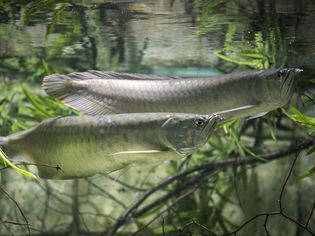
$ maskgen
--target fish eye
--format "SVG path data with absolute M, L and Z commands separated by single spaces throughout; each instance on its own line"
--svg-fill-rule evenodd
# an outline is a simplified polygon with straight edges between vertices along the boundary
M 199 127 L 203 127 L 205 124 L 205 120 L 202 118 L 196 118 L 194 121 L 195 125 Z

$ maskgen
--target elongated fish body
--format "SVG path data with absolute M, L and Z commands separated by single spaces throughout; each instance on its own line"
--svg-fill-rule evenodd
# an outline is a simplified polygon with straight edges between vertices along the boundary
M 294 91 L 297 75 L 303 70 L 291 68 L 287 69 L 254 70 L 207 78 L 185 78 L 163 77 L 146 75 L 93 71 L 78 73 L 74 73 L 67 75 L 51 75 L 44 78 L 43 83 L 43 87 L 47 94 L 59 98 L 66 104 L 78 110 L 91 115 L 117 113 L 150 112 L 177 112 L 203 114 L 217 113 L 222 114 L 228 119 L 242 117 L 251 116 L 270 111 L 286 104 Z
M 181 158 L 190 154 L 204 145 L 209 138 L 217 122 L 222 121 L 222 116 L 214 115 L 151 113 L 140 114 L 133 113 L 131 114 L 123 114 L 96 116 L 64 117 L 49 119 L 28 130 L 0 138 L 0 146 L 5 146 L 9 150 L 26 157 L 30 161 L 36 164 L 39 171 L 39 176 L 44 178 L 59 179 L 66 179 L 93 175 L 99 172 L 110 172 L 134 163 L 151 163 L 155 161 L 160 161 Z

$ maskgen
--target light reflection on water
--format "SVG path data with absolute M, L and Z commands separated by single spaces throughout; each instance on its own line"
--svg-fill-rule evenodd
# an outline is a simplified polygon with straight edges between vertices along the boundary
M 269 37 L 280 37 L 269 35 L 273 28 L 280 29 L 282 38 L 274 38 L 280 43 L 284 43 L 290 58 L 287 64 L 291 66 L 311 67 L 314 60 L 314 47 L 315 33 L 311 25 L 315 10 L 314 3 L 310 1 L 303 9 L 287 1 L 271 1 L 262 6 L 255 2 L 248 4 L 244 0 L 237 4 L 233 2 L 224 1 L 211 9 L 211 4 L 206 1 L 119 1 L 118 5 L 111 1 L 96 1 L 90 4 L 84 4 L 77 2 L 72 4 L 62 3 L 51 3 L 45 8 L 31 4 L 21 5 L 17 4 L 9 11 L 1 17 L 0 34 L 1 39 L 0 52 L 1 56 L 6 58 L 35 56 L 48 62 L 53 61 L 60 70 L 71 71 L 92 69 L 117 70 L 163 74 L 163 68 L 182 68 L 182 72 L 177 69 L 176 74 L 186 74 L 189 68 L 193 68 L 198 76 L 197 68 L 234 68 L 229 64 L 223 63 L 212 53 L 218 49 L 224 49 L 224 42 L 232 24 L 236 28 L 233 34 L 233 41 L 236 45 L 246 42 L 254 48 L 255 32 L 262 32 L 263 42 Z M 70 64 L 69 68 L 61 66 Z M 301 58 L 302 54 L 305 60 Z

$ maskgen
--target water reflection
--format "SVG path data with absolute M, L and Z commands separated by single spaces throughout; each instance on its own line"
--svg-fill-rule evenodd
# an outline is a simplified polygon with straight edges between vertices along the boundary
M 236 48 L 245 44 L 246 48 L 257 47 L 257 37 L 261 37 L 260 44 L 268 43 L 272 39 L 275 48 L 263 50 L 273 50 L 276 55 L 285 51 L 299 55 L 300 49 L 307 57 L 305 67 L 313 61 L 314 41 L 314 34 L 311 27 L 307 30 L 311 23 L 314 12 L 314 3 L 310 2 L 298 8 L 294 8 L 286 1 L 259 1 L 249 4 L 245 1 L 219 1 L 215 2 L 201 1 L 123 1 L 119 2 L 107 1 L 95 2 L 90 4 L 74 3 L 57 3 L 49 0 L 46 4 L 29 3 L 24 5 L 16 4 L 3 4 L 0 30 L 1 42 L 1 54 L 4 59 L 17 57 L 21 60 L 26 60 L 31 56 L 37 57 L 47 61 L 53 70 L 83 70 L 92 69 L 138 71 L 144 68 L 149 72 L 151 68 L 178 67 L 205 67 L 209 68 L 218 67 L 220 60 L 212 53 L 218 49 L 224 49 L 226 42 L 232 43 Z M 290 61 L 290 66 L 303 66 L 298 56 L 296 62 Z M 279 58 L 280 62 L 272 62 L 273 66 L 282 66 L 284 58 Z M 64 68 L 65 63 L 71 68 Z

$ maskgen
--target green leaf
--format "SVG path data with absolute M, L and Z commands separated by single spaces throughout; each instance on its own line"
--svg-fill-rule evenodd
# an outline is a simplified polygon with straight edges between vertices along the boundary
M 314 129 L 315 127 L 315 118 L 313 117 L 304 116 L 297 108 L 292 105 L 290 105 L 290 107 L 293 112 L 293 114 L 288 113 L 288 112 L 283 109 L 282 110 L 283 113 L 289 118 L 295 122 L 299 123 L 310 128 Z
M 306 154 L 306 156 L 307 156 L 315 152 L 315 144 L 314 146 L 310 148 Z
M 268 125 L 268 129 L 273 140 L 276 141 L 277 141 L 277 139 L 274 132 L 271 122 L 268 120 L 267 125 Z
M 166 233 L 175 231 L 174 230 L 174 226 L 172 225 L 165 225 L 164 228 L 164 232 Z M 153 229 L 153 233 L 157 234 L 161 234 L 163 231 L 163 226 L 159 226 L 159 227 Z
M 43 59 L 42 62 L 43 66 L 45 70 L 45 72 L 47 75 L 51 74 L 51 70 L 50 70 L 48 65 L 46 61 Z
M 25 170 L 21 169 L 16 166 L 11 162 L 8 159 L 8 158 L 1 148 L 0 149 L 0 159 L 1 157 L 5 165 L 7 165 L 14 169 L 16 171 L 28 177 L 31 177 L 36 179 L 37 177 L 33 174 Z
M 313 167 L 305 173 L 298 177 L 299 180 L 301 180 L 305 178 L 309 177 L 315 174 L 315 166 Z

